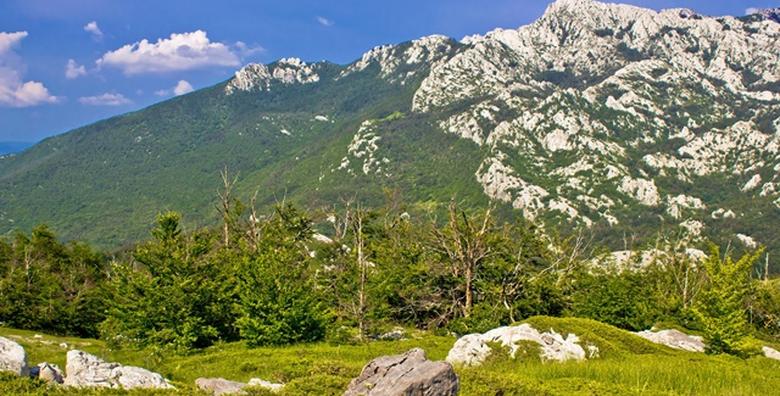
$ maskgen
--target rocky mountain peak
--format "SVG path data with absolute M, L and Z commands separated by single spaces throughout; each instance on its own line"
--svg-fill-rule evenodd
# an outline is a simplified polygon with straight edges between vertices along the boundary
M 625 206 L 660 207 L 691 236 L 706 232 L 705 217 L 691 215 L 711 207 L 703 196 L 672 194 L 669 187 L 696 186 L 695 180 L 728 171 L 742 193 L 770 198 L 780 209 L 780 178 L 775 171 L 780 168 L 780 89 L 780 54 L 777 50 L 780 28 L 761 19 L 705 17 L 689 9 L 654 10 L 588 0 L 560 0 L 550 5 L 544 15 L 534 23 L 515 29 L 500 29 L 462 39 L 465 47 L 445 63 L 435 66 L 414 96 L 414 109 L 420 113 L 433 112 L 478 98 L 484 98 L 439 122 L 440 128 L 491 150 L 475 174 L 487 195 L 522 210 L 527 219 L 555 214 L 589 227 L 599 220 L 615 227 L 627 220 L 617 213 Z M 634 155 L 648 168 L 634 168 L 625 164 Z M 709 104 L 705 107 L 690 108 L 691 101 Z M 676 138 L 680 144 L 667 146 Z
M 342 72 L 341 77 L 365 70 L 372 66 L 378 67 L 381 77 L 385 79 L 403 84 L 411 77 L 418 74 L 418 70 L 414 70 L 416 66 L 424 66 L 426 70 L 430 65 L 435 65 L 452 51 L 456 45 L 455 41 L 447 36 L 439 35 L 431 35 L 397 45 L 384 45 L 375 47 L 362 55 L 361 59 L 355 62 Z
M 305 84 L 317 82 L 321 79 L 316 70 L 316 65 L 310 65 L 298 58 L 283 58 L 274 63 L 267 65 L 252 63 L 245 66 L 235 73 L 234 78 L 230 80 L 225 89 L 225 93 L 229 95 L 237 91 L 270 90 L 272 83 L 276 82 L 284 84 Z

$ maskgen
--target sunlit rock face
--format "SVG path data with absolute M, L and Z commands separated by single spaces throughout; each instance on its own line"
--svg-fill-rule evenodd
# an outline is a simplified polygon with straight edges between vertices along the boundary
M 707 217 L 708 197 L 679 193 L 700 180 L 715 175 L 728 175 L 731 188 L 749 196 L 762 194 L 780 204 L 776 189 L 780 167 L 780 32 L 776 10 L 768 10 L 751 17 L 708 17 L 686 9 L 656 11 L 632 6 L 584 0 L 560 0 L 550 5 L 540 20 L 518 29 L 502 29 L 462 39 L 463 48 L 448 60 L 435 65 L 414 96 L 413 109 L 421 113 L 442 111 L 467 102 L 473 102 L 440 121 L 441 129 L 485 147 L 489 153 L 476 175 L 486 194 L 521 209 L 531 218 L 549 212 L 587 226 L 601 221 L 614 226 L 625 221 L 616 209 L 637 205 L 662 209 L 669 220 L 687 226 L 704 228 L 708 225 L 689 221 Z M 735 215 L 729 207 L 718 214 Z

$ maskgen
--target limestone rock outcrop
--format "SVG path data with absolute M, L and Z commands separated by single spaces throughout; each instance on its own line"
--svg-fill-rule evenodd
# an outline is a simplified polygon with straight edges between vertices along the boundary
M 72 350 L 67 353 L 66 374 L 64 385 L 75 387 L 99 387 L 133 389 L 137 388 L 154 389 L 169 389 L 173 388 L 161 375 L 139 367 L 129 366 L 124 366 L 118 363 L 112 363 L 106 362 L 91 354 L 77 350 Z

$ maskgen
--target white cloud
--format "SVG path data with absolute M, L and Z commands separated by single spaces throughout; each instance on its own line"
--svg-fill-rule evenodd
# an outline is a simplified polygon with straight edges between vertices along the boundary
M 195 90 L 188 81 L 184 80 L 180 80 L 173 88 L 169 89 L 163 89 L 155 91 L 154 94 L 157 96 L 168 96 L 172 94 L 178 96 L 186 94 Z
M 186 94 L 191 92 L 195 90 L 194 89 L 190 83 L 188 81 L 184 80 L 180 80 L 177 84 L 173 89 L 174 94 L 178 96 Z
M 56 103 L 58 99 L 50 94 L 48 90 L 42 83 L 33 81 L 16 84 L 12 81 L 12 84 L 7 84 L 8 81 L 3 77 L 4 71 L 0 68 L 0 105 L 4 105 L 12 107 L 28 107 L 46 103 Z
M 158 39 L 156 43 L 152 43 L 145 39 L 139 42 L 126 45 L 116 50 L 105 54 L 97 61 L 98 67 L 107 66 L 118 68 L 128 75 L 147 73 L 157 73 L 188 70 L 213 66 L 226 66 L 235 67 L 240 65 L 239 56 L 228 46 L 222 43 L 210 41 L 205 31 L 198 30 L 190 33 L 172 34 L 166 39 Z
M 82 65 L 78 65 L 76 61 L 72 59 L 69 59 L 66 65 L 65 70 L 65 75 L 67 79 L 75 79 L 79 77 L 87 74 L 86 68 Z
M 0 106 L 17 107 L 28 107 L 46 103 L 56 103 L 58 100 L 55 96 L 51 95 L 46 87 L 42 83 L 34 81 L 23 81 L 22 74 L 23 65 L 19 57 L 11 49 L 17 45 L 29 34 L 25 31 L 12 33 L 0 32 Z
M 322 16 L 317 16 L 316 18 L 319 24 L 326 27 L 330 27 L 334 25 L 334 21 L 329 19 Z
M 28 33 L 25 31 L 10 33 L 0 32 L 0 55 L 2 55 L 9 52 L 11 48 L 18 44 L 23 39 L 28 36 Z
M 261 53 L 267 51 L 262 46 L 256 45 L 250 46 L 245 43 L 241 41 L 237 41 L 234 45 L 241 58 Z
M 93 106 L 118 106 L 130 104 L 133 102 L 122 94 L 116 93 L 105 93 L 100 95 L 84 97 L 79 98 L 78 100 L 81 104 Z
M 103 36 L 104 35 L 102 31 L 99 27 L 96 21 L 91 21 L 83 27 L 84 31 L 89 32 L 94 40 L 98 41 L 102 40 Z

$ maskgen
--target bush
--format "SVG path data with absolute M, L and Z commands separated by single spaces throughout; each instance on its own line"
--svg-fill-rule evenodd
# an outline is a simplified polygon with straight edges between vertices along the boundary
M 694 308 L 694 313 L 703 327 L 708 353 L 726 353 L 746 357 L 757 352 L 755 341 L 750 336 L 750 331 L 745 308 L 753 283 L 751 272 L 754 264 L 764 250 L 760 250 L 752 254 L 746 254 L 735 263 L 729 255 L 721 259 L 719 249 L 713 245 L 709 256 L 702 263 L 707 275 L 709 284 Z
M 662 314 L 660 307 L 648 285 L 645 274 L 625 271 L 620 273 L 585 273 L 580 275 L 572 296 L 572 305 L 570 314 L 574 316 L 593 319 L 625 329 L 635 331 L 650 328 Z
M 760 330 L 777 339 L 780 338 L 780 282 L 775 281 L 762 282 L 757 286 L 750 307 L 751 319 L 755 326 Z
M 183 236 L 179 227 L 180 216 L 174 212 L 158 215 L 157 225 L 152 232 L 154 239 L 138 247 L 133 254 L 134 260 L 129 263 L 116 264 L 110 286 L 113 295 L 108 317 L 101 325 L 101 336 L 114 347 L 126 345 L 137 346 L 157 345 L 183 352 L 210 345 L 216 340 L 229 334 L 226 328 L 232 320 L 230 316 L 230 297 L 222 294 L 225 282 L 224 273 L 209 255 L 213 242 L 213 237 L 207 233 L 196 233 L 191 236 Z
M 279 345 L 301 342 L 311 342 L 323 339 L 326 333 L 327 309 L 318 297 L 312 276 L 311 261 L 303 243 L 311 237 L 310 221 L 290 207 L 279 207 L 274 219 L 267 223 L 263 231 L 263 240 L 256 252 L 244 258 L 237 274 L 239 302 L 237 306 L 238 319 L 236 324 L 241 336 L 250 346 Z

